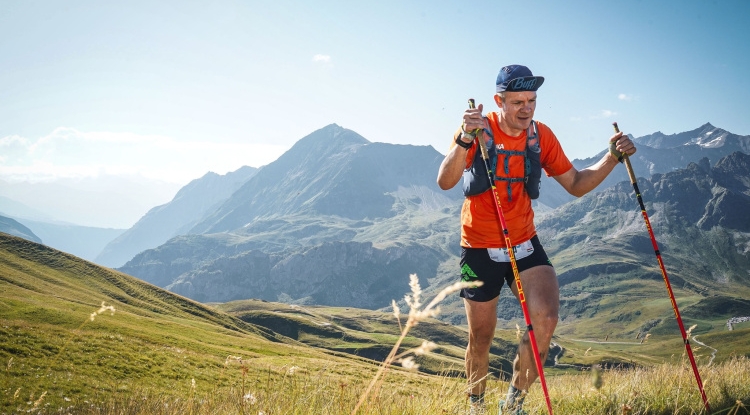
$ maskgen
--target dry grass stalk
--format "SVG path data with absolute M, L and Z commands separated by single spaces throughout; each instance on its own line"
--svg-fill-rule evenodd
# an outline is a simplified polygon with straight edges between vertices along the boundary
M 382 383 L 387 370 L 398 357 L 417 350 L 424 351 L 431 346 L 424 344 L 418 348 L 397 355 L 397 352 L 410 329 L 415 326 L 421 321 L 438 315 L 440 311 L 437 305 L 450 294 L 465 288 L 478 286 L 482 282 L 476 283 L 458 282 L 447 287 L 438 293 L 428 305 L 423 308 L 421 300 L 422 293 L 417 274 L 410 274 L 410 282 L 411 294 L 407 294 L 404 299 L 409 308 L 409 313 L 406 323 L 402 326 L 399 318 L 399 325 L 401 333 L 395 344 L 366 389 L 362 394 L 358 402 L 352 411 L 352 415 L 356 414 L 375 388 L 372 399 L 376 397 Z M 400 362 L 406 369 L 414 369 L 418 367 L 412 358 L 406 359 L 401 358 Z M 398 319 L 400 312 L 394 300 L 393 302 L 394 314 Z

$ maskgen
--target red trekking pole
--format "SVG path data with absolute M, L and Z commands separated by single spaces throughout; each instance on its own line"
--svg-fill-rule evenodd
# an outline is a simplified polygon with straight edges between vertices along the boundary
M 499 196 L 496 189 L 494 177 L 494 172 L 490 169 L 489 157 L 484 139 L 480 134 L 476 134 L 476 141 L 478 141 L 493 195 L 494 202 L 509 256 L 518 292 L 519 299 L 527 328 L 538 374 L 545 398 L 548 411 L 550 415 L 553 414 L 551 403 L 543 371 L 543 365 L 540 358 L 538 348 L 529 314 L 529 313 L 516 262 L 515 255 L 502 209 Z M 469 105 L 471 109 L 475 108 L 475 103 L 473 99 L 469 99 Z
M 692 367 L 707 413 L 710 413 L 710 408 L 707 397 L 704 390 L 703 385 L 694 357 L 678 308 L 656 240 L 637 183 L 635 175 L 627 154 L 621 154 L 631 182 L 633 186 L 646 225 L 665 284 L 667 290 L 669 294 L 674 313 L 684 342 L 687 354 L 691 363 Z M 619 132 L 618 124 L 614 121 L 613 125 L 615 132 Z

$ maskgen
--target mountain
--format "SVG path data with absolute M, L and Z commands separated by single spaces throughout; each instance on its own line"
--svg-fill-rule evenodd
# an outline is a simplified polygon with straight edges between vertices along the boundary
M 101 252 L 96 257 L 96 262 L 106 266 L 115 267 L 121 266 L 138 253 L 147 249 L 159 246 L 174 236 L 186 234 L 196 223 L 216 209 L 233 193 L 256 173 L 258 169 L 246 166 L 222 176 L 211 172 L 181 188 L 170 202 L 151 209 L 132 227 L 105 246 Z
M 682 316 L 700 322 L 697 333 L 711 329 L 708 320 L 732 317 L 736 314 L 750 315 L 750 273 L 750 216 L 744 214 L 750 207 L 750 156 L 737 152 L 721 159 L 712 168 L 707 157 L 682 169 L 640 180 L 638 184 L 673 288 L 681 301 Z M 622 182 L 599 193 L 589 195 L 560 207 L 537 224 L 540 236 L 557 270 L 563 299 L 561 319 L 600 319 L 588 323 L 599 330 L 616 330 L 631 335 L 675 329 L 669 306 L 661 305 L 663 313 L 654 313 L 654 307 L 658 298 L 668 298 L 647 230 L 630 183 Z M 624 315 L 622 309 L 628 310 L 629 315 Z
M 24 204 L 9 198 L 0 196 L 0 214 L 13 218 L 26 227 L 34 234 L 37 239 L 28 239 L 37 242 L 43 241 L 46 245 L 88 260 L 93 260 L 108 243 L 125 231 L 121 229 L 101 228 L 81 226 L 59 221 Z
M 412 273 L 429 276 L 435 275 L 441 259 L 440 251 L 421 245 L 396 246 L 380 249 L 373 247 L 372 243 L 354 242 L 328 242 L 300 251 L 286 252 L 282 255 L 271 255 L 258 251 L 247 251 L 235 256 L 222 257 L 182 274 L 166 287 L 170 291 L 204 302 L 225 302 L 229 300 L 252 298 L 273 301 L 375 309 L 381 308 L 410 290 L 406 276 Z M 421 286 L 429 285 L 424 278 Z
M 58 223 L 19 218 L 18 221 L 24 224 L 43 240 L 45 245 L 69 253 L 86 260 L 93 261 L 106 245 L 123 233 L 124 229 L 101 228 L 82 226 L 64 223 Z
M 358 220 L 392 217 L 398 213 L 393 207 L 396 202 L 417 203 L 425 209 L 438 209 L 452 205 L 460 196 L 459 189 L 446 193 L 438 190 L 435 184 L 436 167 L 444 157 L 431 147 L 372 143 L 353 131 L 331 124 L 301 139 L 289 150 L 246 183 L 211 215 L 192 229 L 190 233 L 214 233 L 240 230 L 257 218 L 298 214 L 316 214 Z
M 211 302 L 250 297 L 307 303 L 324 300 L 339 305 L 366 305 L 373 308 L 385 307 L 405 289 L 406 276 L 417 271 L 426 280 L 437 276 L 440 261 L 456 257 L 458 210 L 463 196 L 458 188 L 445 193 L 436 185 L 436 172 L 444 156 L 430 147 L 405 146 L 370 142 L 354 132 L 333 124 L 304 137 L 276 161 L 262 168 L 217 209 L 185 235 L 174 238 L 161 246 L 138 254 L 118 270 L 191 297 Z M 317 285 L 305 287 L 305 281 L 315 281 Z
M 648 177 L 653 174 L 660 173 L 665 173 L 686 167 L 690 162 L 697 162 L 703 158 L 707 158 L 711 164 L 715 164 L 721 158 L 738 151 L 750 154 L 750 136 L 740 136 L 726 131 L 707 123 L 697 129 L 673 135 L 665 135 L 660 132 L 637 138 L 631 138 L 637 145 L 637 153 L 630 158 L 633 169 L 637 176 Z M 543 206 L 555 208 L 575 199 L 566 192 L 552 179 L 543 174 L 542 178 L 540 198 L 537 203 Z M 594 191 L 600 191 L 610 187 L 619 182 L 629 180 L 625 169 L 615 169 Z M 573 165 L 580 170 L 596 163 L 603 157 L 607 150 L 603 150 L 594 156 L 586 159 L 576 159 L 572 161 Z
M 11 235 L 19 237 L 31 241 L 38 243 L 42 243 L 42 240 L 36 235 L 28 228 L 15 220 L 4 216 L 0 216 L 0 232 Z
M 371 143 L 355 133 L 332 124 L 302 139 L 289 152 L 259 171 L 212 214 L 192 229 L 194 233 L 173 238 L 157 248 L 141 252 L 119 270 L 194 299 L 215 302 L 251 298 L 290 303 L 384 308 L 404 290 L 403 281 L 407 273 L 418 272 L 426 294 L 455 281 L 459 252 L 458 229 L 462 196 L 458 187 L 446 193 L 436 189 L 435 176 L 443 157 L 432 149 Z M 737 293 L 747 292 L 748 248 L 737 249 L 720 260 L 710 252 L 724 252 L 729 246 L 746 247 L 747 219 L 735 213 L 746 209 L 748 171 L 744 152 L 723 157 L 713 168 L 707 156 L 684 168 L 639 179 L 655 229 L 670 231 L 659 237 L 664 257 L 674 268 L 677 296 L 693 298 L 685 313 L 708 306 L 708 286 L 704 281 L 707 272 L 716 281 L 729 281 L 716 294 L 728 304 L 737 304 Z M 610 296 L 650 295 L 664 291 L 651 247 L 630 183 L 626 181 L 537 215 L 537 229 L 558 272 L 566 306 L 563 317 L 575 320 L 591 317 L 604 309 L 613 312 L 624 304 Z M 521 316 L 517 301 L 505 290 L 500 298 L 500 317 L 507 321 Z M 465 323 L 460 298 L 454 296 L 444 301 L 445 321 Z M 670 308 L 651 307 L 653 319 L 668 325 Z M 633 335 L 648 324 L 633 316 Z M 655 151 L 683 151 L 641 148 L 639 155 Z M 618 166 L 615 173 L 627 177 L 624 166 Z M 361 200 L 369 201 L 369 209 L 363 209 Z M 632 279 L 642 280 L 641 286 L 632 285 Z M 604 277 L 612 286 L 599 282 Z M 638 162 L 645 167 L 647 157 Z M 615 323 L 597 322 L 605 326 Z
M 722 148 L 727 152 L 734 152 L 738 151 L 746 153 L 750 153 L 750 136 L 741 136 L 730 133 L 722 129 L 715 127 L 708 122 L 695 130 L 669 135 L 658 132 L 641 137 L 636 140 L 639 144 L 643 144 L 656 149 L 663 149 L 676 148 L 681 146 L 696 145 L 705 149 L 715 149 Z

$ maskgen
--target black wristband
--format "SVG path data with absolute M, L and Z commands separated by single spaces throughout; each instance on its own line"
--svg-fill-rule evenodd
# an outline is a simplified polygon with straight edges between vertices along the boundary
M 459 134 L 457 138 L 455 140 L 456 144 L 461 147 L 468 150 L 469 149 L 473 146 L 474 142 L 472 139 L 472 141 L 467 143 L 461 139 L 463 135 L 464 134 Z

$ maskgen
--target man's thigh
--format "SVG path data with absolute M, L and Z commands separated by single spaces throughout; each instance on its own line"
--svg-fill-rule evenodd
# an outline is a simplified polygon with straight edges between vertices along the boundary
M 532 318 L 535 316 L 557 316 L 559 309 L 559 286 L 556 273 L 553 267 L 548 265 L 539 265 L 520 272 L 520 278 L 528 308 Z M 514 294 L 518 297 L 518 290 L 514 283 L 511 287 Z

